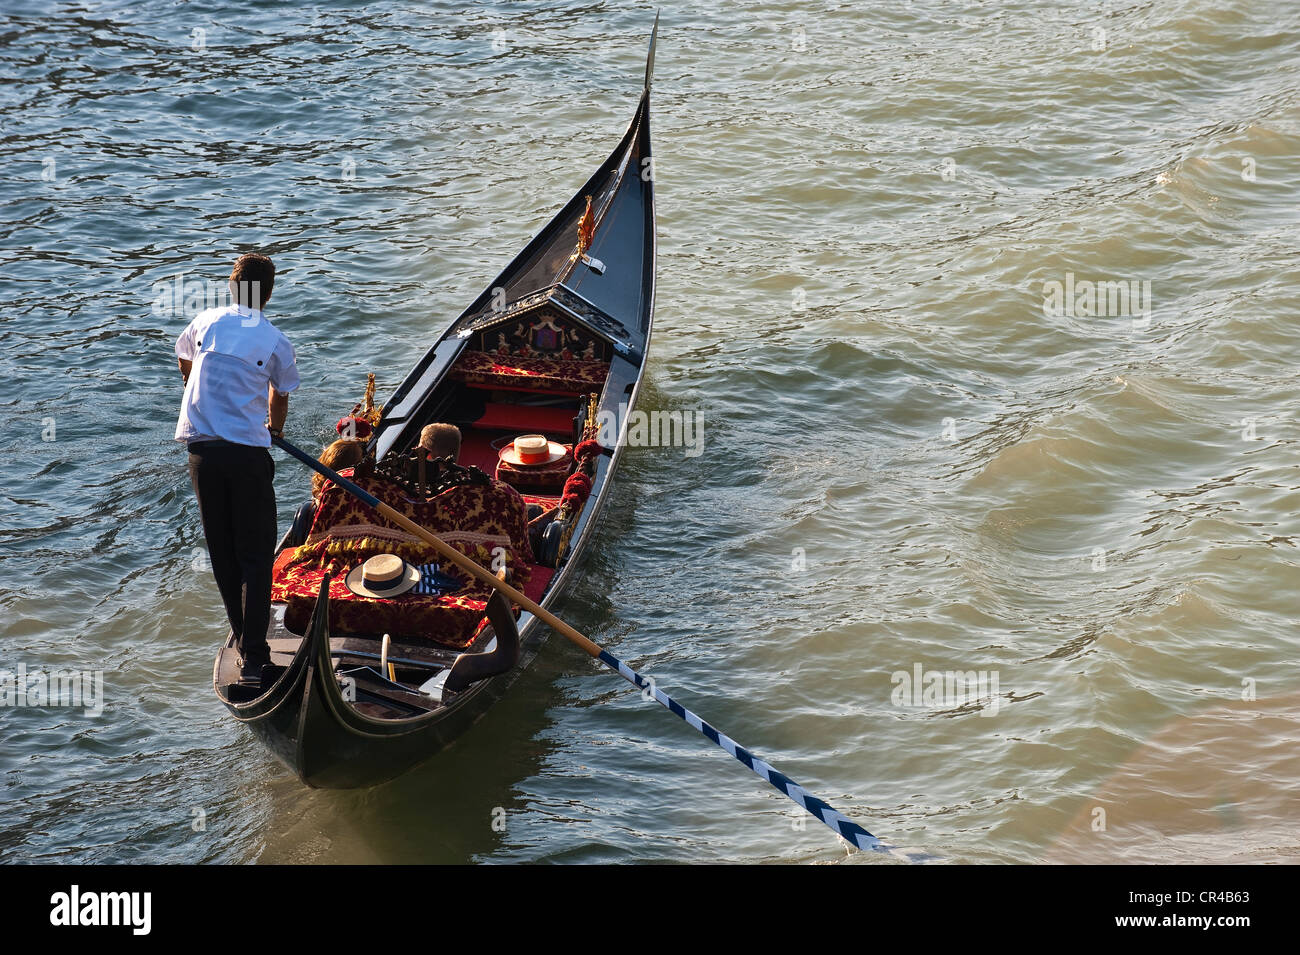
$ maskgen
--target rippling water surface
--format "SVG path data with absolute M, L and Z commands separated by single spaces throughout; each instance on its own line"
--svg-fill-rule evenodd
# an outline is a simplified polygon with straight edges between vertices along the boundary
M 1265 861 L 1300 857 L 1297 516 L 1300 109 L 1300 6 L 1281 2 L 1056 3 L 919 1 L 906 4 L 664 3 L 655 81 L 660 286 L 645 408 L 698 408 L 705 417 L 705 450 L 631 449 L 582 581 L 560 612 L 730 734 L 884 838 L 950 861 Z M 187 317 L 154 309 L 163 282 L 221 280 L 238 249 L 265 249 L 281 269 L 270 314 L 296 345 L 305 384 L 290 406 L 290 437 L 319 446 L 374 371 L 387 395 L 436 335 L 583 180 L 618 138 L 635 104 L 653 9 L 611 4 L 180 4 L 147 2 L 5 4 L 0 17 L 0 397 L 4 477 L 0 485 L 0 667 L 103 669 L 105 712 L 29 707 L 0 710 L 0 850 L 6 860 L 296 862 L 441 861 L 845 861 L 831 835 L 686 727 L 555 638 L 509 696 L 453 748 L 401 781 L 358 794 L 306 791 L 225 714 L 209 687 L 212 658 L 224 631 L 180 447 L 170 441 L 181 390 L 171 346 Z M 1151 283 L 1149 316 L 1044 308 L 1048 288 L 1069 281 Z M 985 670 L 998 684 L 979 697 L 897 706 L 895 673 Z M 283 524 L 306 491 L 307 476 L 281 457 L 276 481 Z

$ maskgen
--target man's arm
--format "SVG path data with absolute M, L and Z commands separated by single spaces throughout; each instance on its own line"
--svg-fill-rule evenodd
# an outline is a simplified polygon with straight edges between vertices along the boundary
M 268 429 L 276 435 L 281 434 L 287 415 L 289 395 L 279 392 L 272 386 L 268 386 L 269 396 L 269 418 Z
M 178 365 L 183 378 L 183 382 L 187 385 L 192 368 L 192 361 L 182 358 L 178 358 Z

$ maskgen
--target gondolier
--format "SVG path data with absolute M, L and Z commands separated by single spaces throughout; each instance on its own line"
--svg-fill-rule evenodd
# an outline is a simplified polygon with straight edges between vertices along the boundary
M 179 336 L 174 350 L 186 385 L 175 438 L 188 444 L 190 477 L 199 506 L 213 571 L 240 656 L 242 680 L 257 682 L 270 658 L 266 636 L 270 617 L 270 592 L 277 519 L 273 485 L 274 465 L 269 451 L 271 434 L 280 434 L 288 410 L 288 395 L 300 385 L 294 351 L 287 338 L 267 320 L 262 310 L 273 290 L 275 268 L 268 256 L 252 253 L 239 256 L 230 275 L 231 305 L 200 312 Z

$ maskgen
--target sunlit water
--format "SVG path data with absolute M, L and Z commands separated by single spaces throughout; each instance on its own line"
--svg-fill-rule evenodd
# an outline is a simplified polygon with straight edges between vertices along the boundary
M 560 612 L 715 724 L 882 837 L 950 861 L 1295 860 L 1300 716 L 1297 431 L 1300 7 L 1284 2 L 986 3 L 924 0 L 904 4 L 664 3 L 652 113 L 659 209 L 659 296 L 644 408 L 700 410 L 705 449 L 632 448 L 578 586 Z M 617 139 L 635 107 L 653 9 L 611 4 L 324 4 L 267 11 L 238 3 L 5 3 L 0 20 L 0 292 L 0 448 L 0 667 L 102 669 L 105 712 L 29 707 L 0 710 L 0 857 L 8 861 L 846 861 L 835 837 L 682 723 L 554 637 L 511 694 L 453 748 L 397 783 L 354 794 L 305 790 L 225 714 L 209 687 L 212 658 L 224 631 L 180 447 L 170 440 L 181 390 L 171 346 L 186 317 L 155 311 L 161 281 L 223 279 L 237 250 L 262 248 L 281 268 L 270 315 L 296 344 L 304 385 L 291 404 L 289 437 L 319 447 L 373 370 L 387 395 L 438 332 L 580 184 Z M 1090 314 L 1043 307 L 1048 288 L 1072 281 L 1150 283 L 1150 314 Z M 981 670 L 998 683 L 977 697 L 898 706 L 895 673 Z M 282 457 L 276 475 L 282 525 L 306 492 L 307 475 Z

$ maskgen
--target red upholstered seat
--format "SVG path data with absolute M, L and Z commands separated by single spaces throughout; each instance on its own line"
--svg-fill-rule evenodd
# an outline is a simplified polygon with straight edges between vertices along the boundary
M 536 432 L 569 436 L 572 432 L 575 414 L 571 408 L 541 407 L 503 403 L 487 403 L 481 416 L 473 422 L 473 427 L 481 429 L 510 431 L 518 433 Z
M 479 351 L 466 351 L 458 359 L 449 372 L 451 378 L 475 387 L 506 390 L 539 391 L 560 394 L 580 395 L 601 390 L 609 372 L 609 362 L 498 355 Z
M 324 572 L 332 571 L 330 626 L 334 634 L 388 634 L 404 640 L 428 640 L 459 648 L 470 643 L 480 627 L 491 588 L 445 561 L 431 545 L 402 529 L 335 485 L 326 483 L 307 543 L 276 562 L 271 599 L 286 603 L 285 624 L 292 632 L 305 632 Z M 527 531 L 526 506 L 517 492 L 503 484 L 454 487 L 428 500 L 410 500 L 399 487 L 384 479 L 373 477 L 353 481 L 489 570 L 500 547 L 517 587 L 527 585 L 532 557 Z M 441 596 L 407 593 L 391 599 L 361 598 L 347 589 L 344 579 L 347 571 L 379 553 L 395 553 L 414 564 L 438 563 L 442 572 L 464 583 L 463 589 Z
M 535 492 L 551 490 L 556 491 L 562 488 L 567 477 L 573 466 L 572 448 L 566 444 L 566 456 L 551 464 L 528 466 L 516 465 L 499 458 L 496 470 L 496 479 L 518 489 Z
M 491 588 L 477 582 L 453 594 L 439 596 L 407 593 L 393 599 L 383 600 L 358 596 L 347 588 L 344 578 L 341 574 L 330 581 L 330 628 L 333 635 L 355 634 L 377 636 L 387 633 L 395 639 L 411 642 L 431 642 L 459 649 L 469 645 L 482 627 Z M 285 627 L 294 632 L 305 634 L 324 573 L 319 567 L 298 572 L 285 593 Z M 307 594 L 314 586 L 315 594 Z

